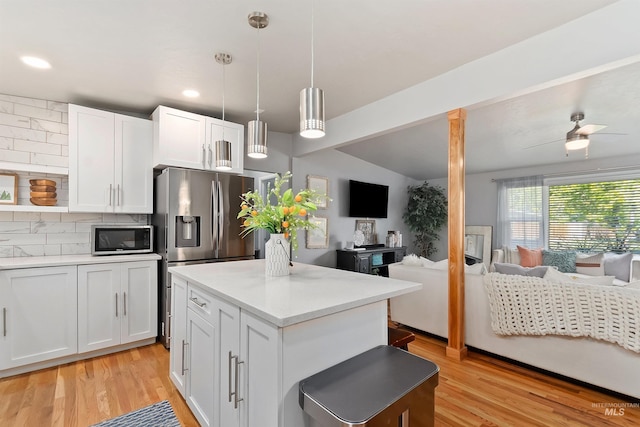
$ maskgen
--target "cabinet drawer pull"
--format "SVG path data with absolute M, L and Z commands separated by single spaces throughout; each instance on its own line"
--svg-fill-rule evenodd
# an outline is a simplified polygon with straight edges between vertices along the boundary
M 7 325 L 6 314 L 7 310 L 6 307 L 3 307 L 3 336 L 6 337 L 7 333 Z
M 182 376 L 184 376 L 186 371 L 189 369 L 187 368 L 185 368 L 185 349 L 188 344 L 185 340 L 182 340 L 182 359 L 181 368 Z
M 195 304 L 201 308 L 207 307 L 206 306 L 206 302 L 199 302 L 197 298 L 198 297 L 193 297 L 189 299 Z
M 238 398 L 239 380 L 239 365 L 244 363 L 243 361 L 239 361 L 239 360 L 238 356 L 235 356 L 236 363 L 235 364 L 235 381 L 234 402 L 234 409 L 238 409 L 238 403 L 244 400 L 242 399 L 244 398 Z

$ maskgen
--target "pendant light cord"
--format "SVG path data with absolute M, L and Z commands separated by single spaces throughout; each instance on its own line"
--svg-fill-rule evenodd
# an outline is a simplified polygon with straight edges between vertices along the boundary
M 225 99 L 226 75 L 225 71 L 226 69 L 226 61 L 223 60 L 223 79 L 222 77 L 223 82 L 223 86 L 222 103 L 223 109 L 222 120 L 224 123 L 225 119 Z M 223 124 L 222 131 L 222 140 L 225 141 L 224 135 L 225 131 L 225 127 Z
M 314 4 L 314 0 L 311 0 L 311 88 L 315 87 L 314 86 Z
M 260 24 L 256 27 L 257 29 L 257 84 L 256 82 L 257 90 L 257 95 L 256 114 L 257 120 L 259 123 L 260 111 L 259 105 L 260 101 Z

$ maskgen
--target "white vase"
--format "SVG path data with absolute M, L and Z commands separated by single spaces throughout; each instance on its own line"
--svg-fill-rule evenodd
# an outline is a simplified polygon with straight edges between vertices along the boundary
M 284 234 L 271 234 L 269 239 L 265 244 L 265 272 L 266 276 L 284 276 L 289 275 L 290 253 L 290 244 L 288 240 L 284 238 Z

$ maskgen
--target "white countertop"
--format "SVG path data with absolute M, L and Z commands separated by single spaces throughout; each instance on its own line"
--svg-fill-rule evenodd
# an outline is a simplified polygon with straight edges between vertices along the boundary
M 169 272 L 277 326 L 283 327 L 375 302 L 421 289 L 422 285 L 418 283 L 299 263 L 294 263 L 289 276 L 277 277 L 265 277 L 264 260 L 248 260 L 173 267 L 169 267 Z
M 93 256 L 88 254 L 50 256 L 35 256 L 0 258 L 0 270 L 58 266 L 71 265 L 94 264 L 156 260 L 162 259 L 160 255 L 153 253 L 145 254 L 114 255 L 104 256 Z

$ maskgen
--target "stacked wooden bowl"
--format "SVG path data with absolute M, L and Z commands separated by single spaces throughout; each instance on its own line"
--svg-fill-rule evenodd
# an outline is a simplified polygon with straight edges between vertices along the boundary
M 33 205 L 44 206 L 54 206 L 57 202 L 56 181 L 45 179 L 30 179 L 30 200 Z

